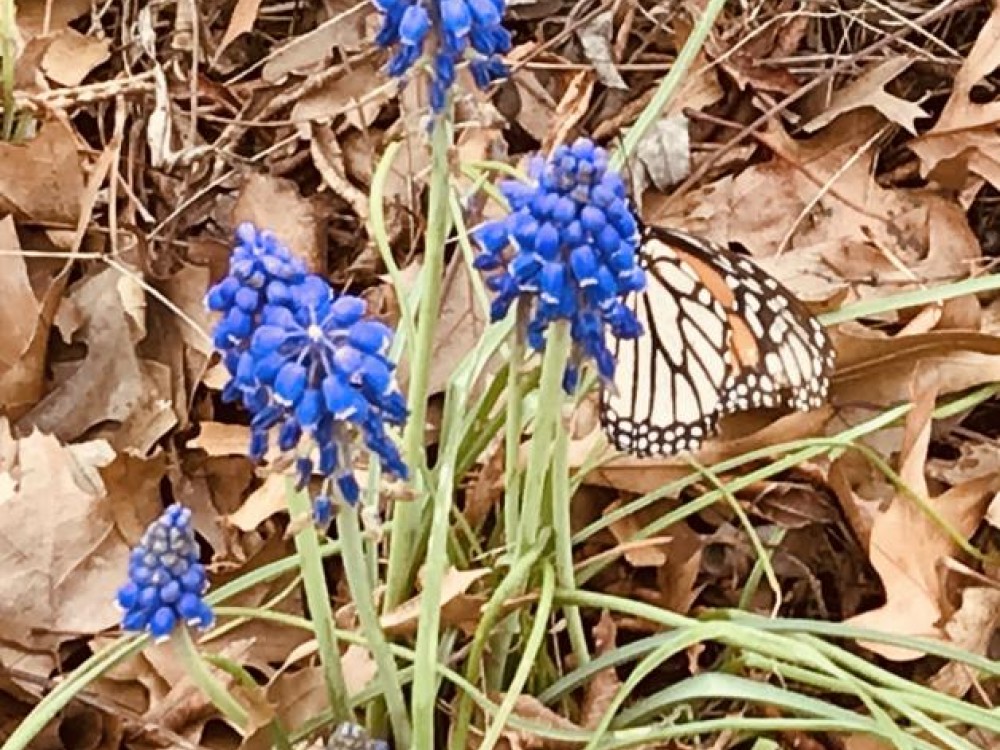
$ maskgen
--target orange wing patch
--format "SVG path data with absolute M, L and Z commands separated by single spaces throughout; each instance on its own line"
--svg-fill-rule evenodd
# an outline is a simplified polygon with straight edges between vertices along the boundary
M 760 359 L 760 348 L 757 340 L 744 320 L 738 315 L 731 313 L 727 316 L 732 332 L 730 344 L 738 370 L 752 369 L 758 366 Z
M 718 302 L 728 310 L 732 310 L 735 304 L 735 296 L 733 291 L 728 285 L 720 272 L 701 259 L 678 248 L 674 248 L 678 256 L 693 269 L 701 282 Z

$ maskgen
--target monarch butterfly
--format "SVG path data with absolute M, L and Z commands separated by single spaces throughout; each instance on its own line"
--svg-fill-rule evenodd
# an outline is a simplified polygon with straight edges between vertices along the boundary
M 823 327 L 789 291 L 747 258 L 719 245 L 673 230 L 648 227 L 643 232 L 640 257 L 647 274 L 647 288 L 627 301 L 645 328 L 642 337 L 608 340 L 617 363 L 613 385 L 602 388 L 601 417 L 607 436 L 618 449 L 640 456 L 669 455 L 696 448 L 714 431 L 721 416 L 756 408 L 792 408 L 804 411 L 821 406 L 827 394 L 835 354 Z

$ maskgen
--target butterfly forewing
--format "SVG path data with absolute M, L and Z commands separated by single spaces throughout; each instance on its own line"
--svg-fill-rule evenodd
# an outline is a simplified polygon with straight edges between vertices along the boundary
M 638 455 L 667 455 L 696 448 L 715 428 L 721 415 L 762 407 L 782 407 L 803 410 L 819 407 L 825 398 L 833 365 L 833 350 L 820 324 L 784 287 L 749 260 L 729 250 L 673 230 L 651 229 L 645 233 L 642 252 L 648 280 L 646 292 L 632 296 L 629 303 L 646 330 L 640 339 L 610 342 L 617 359 L 614 387 L 606 387 L 602 395 L 602 417 L 608 437 L 619 449 Z
M 727 380 L 730 376 L 729 331 L 725 309 L 701 281 L 696 271 L 671 246 L 652 238 L 643 257 L 647 273 L 647 290 L 630 298 L 630 303 L 644 327 L 644 334 L 636 339 L 610 341 L 616 357 L 615 389 L 604 390 L 602 411 L 609 436 L 620 449 L 640 455 L 664 455 L 694 448 L 715 429 Z

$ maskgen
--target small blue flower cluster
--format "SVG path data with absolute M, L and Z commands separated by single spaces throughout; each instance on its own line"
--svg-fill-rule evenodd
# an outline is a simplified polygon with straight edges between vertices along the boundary
M 118 590 L 117 601 L 124 611 L 122 626 L 127 631 L 148 632 L 156 639 L 166 638 L 181 621 L 203 628 L 209 627 L 214 619 L 213 613 L 202 597 L 208 585 L 205 569 L 199 560 L 198 546 L 191 524 L 191 510 L 179 505 L 171 505 L 147 528 L 138 546 L 131 551 L 127 582 Z
M 465 59 L 469 60 L 470 70 L 477 86 L 484 90 L 492 82 L 507 75 L 508 70 L 500 56 L 511 49 L 511 35 L 503 25 L 506 0 L 375 0 L 384 15 L 382 27 L 376 38 L 376 43 L 383 48 L 397 48 L 388 65 L 388 73 L 394 77 L 402 77 L 421 59 L 426 45 L 430 47 L 430 60 L 431 79 L 430 98 L 433 111 L 439 113 L 444 109 L 448 92 L 455 81 L 457 65 Z
M 607 152 L 586 139 L 579 139 L 570 146 L 559 146 L 548 160 L 536 157 L 528 168 L 532 182 L 505 181 L 500 187 L 510 205 L 510 213 L 502 219 L 486 223 L 473 233 L 483 250 L 476 260 L 477 268 L 494 273 L 486 282 L 496 294 L 490 313 L 494 321 L 504 318 L 513 302 L 521 296 L 532 302 L 527 331 L 529 344 L 537 350 L 543 350 L 545 329 L 555 320 L 569 320 L 574 347 L 562 384 L 569 394 L 576 388 L 582 361 L 593 360 L 602 379 L 611 380 L 616 363 L 605 341 L 605 326 L 618 338 L 636 338 L 642 334 L 642 326 L 624 302 L 624 297 L 645 287 L 645 274 L 637 261 L 638 225 L 627 200 L 626 189 L 620 175 L 609 169 Z
M 318 522 L 328 522 L 332 504 L 329 497 L 334 482 L 342 498 L 354 505 L 361 492 L 352 470 L 354 444 L 360 435 L 369 451 L 380 457 L 388 472 L 403 479 L 408 473 L 398 450 L 386 432 L 387 425 L 403 425 L 407 415 L 406 404 L 394 381 L 394 366 L 386 356 L 392 340 L 391 328 L 365 317 L 366 303 L 355 296 L 336 294 L 325 279 L 306 272 L 304 266 L 272 234 L 245 223 L 238 228 L 229 274 L 207 293 L 207 307 L 222 314 L 213 338 L 232 377 L 222 396 L 231 401 L 239 399 L 252 415 L 250 457 L 259 461 L 268 450 L 270 433 L 276 430 L 278 447 L 283 452 L 295 451 L 300 486 L 305 486 L 315 467 L 324 478 L 324 488 L 314 504 Z

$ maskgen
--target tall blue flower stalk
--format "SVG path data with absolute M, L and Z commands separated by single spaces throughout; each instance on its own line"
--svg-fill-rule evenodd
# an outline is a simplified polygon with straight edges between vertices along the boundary
M 384 324 L 368 317 L 365 302 L 356 296 L 336 294 L 324 278 L 307 272 L 302 263 L 271 233 L 245 223 L 238 227 L 228 274 L 207 292 L 206 305 L 221 315 L 215 329 L 215 343 L 231 376 L 223 392 L 223 399 L 240 402 L 251 414 L 250 458 L 260 461 L 274 443 L 281 454 L 293 457 L 296 477 L 287 494 L 288 509 L 294 520 L 310 512 L 322 526 L 328 527 L 336 497 L 344 501 L 336 524 L 344 551 L 342 559 L 368 642 L 378 665 L 396 736 L 408 741 L 410 731 L 396 669 L 378 623 L 355 510 L 361 494 L 354 472 L 355 457 L 363 452 L 378 459 L 386 473 L 405 480 L 409 470 L 388 431 L 405 423 L 409 412 L 396 383 L 393 364 L 387 357 L 394 333 Z M 309 524 L 295 534 L 306 597 L 312 616 L 333 716 L 342 722 L 352 719 L 317 534 Z M 311 502 L 304 490 L 315 472 L 322 478 L 319 493 Z
M 394 50 L 386 68 L 389 75 L 396 78 L 405 78 L 414 68 L 426 70 L 430 80 L 430 105 L 435 114 L 445 110 L 448 93 L 455 83 L 458 67 L 467 61 L 474 83 L 484 90 L 494 81 L 507 75 L 508 69 L 501 56 L 511 49 L 511 35 L 503 25 L 506 0 L 376 0 L 376 4 L 383 14 L 383 23 L 375 42 L 383 48 Z
M 511 35 L 503 25 L 506 0 L 374 0 L 385 16 L 376 43 L 392 52 L 387 67 L 388 74 L 404 81 L 415 70 L 429 76 L 429 102 L 432 113 L 430 140 L 431 158 L 420 304 L 415 323 L 416 335 L 410 344 L 409 421 L 403 437 L 404 457 L 414 470 L 417 501 L 395 506 L 383 611 L 397 607 L 411 592 L 418 566 L 423 562 L 425 591 L 440 591 L 448 561 L 447 544 L 450 519 L 448 503 L 434 502 L 428 534 L 423 524 L 425 507 L 434 498 L 436 487 L 423 484 L 426 477 L 439 481 L 423 470 L 427 462 L 424 440 L 431 352 L 440 311 L 445 245 L 452 226 L 449 152 L 453 143 L 451 94 L 465 63 L 476 85 L 482 90 L 508 72 L 502 57 L 511 47 Z M 435 669 L 440 638 L 440 611 L 433 596 L 425 596 L 416 641 L 411 711 L 414 733 L 412 747 L 435 748 L 434 733 L 437 681 Z M 426 552 L 421 548 L 426 538 Z
M 157 642 L 170 639 L 190 678 L 233 725 L 243 731 L 248 723 L 248 713 L 239 701 L 213 676 L 193 640 L 188 627 L 205 630 L 213 625 L 215 616 L 205 597 L 209 585 L 192 522 L 192 511 L 188 508 L 175 504 L 165 509 L 146 529 L 130 555 L 126 581 L 118 590 L 116 600 L 123 611 L 122 630 L 151 635 Z
M 518 482 L 516 473 L 507 476 L 504 523 L 514 558 L 523 558 L 538 541 L 542 527 L 552 528 L 556 547 L 556 573 L 560 587 L 575 588 L 569 503 L 568 435 L 559 418 L 565 398 L 576 391 L 583 368 L 590 364 L 605 383 L 614 379 L 615 359 L 608 345 L 609 338 L 634 339 L 644 332 L 625 300 L 645 287 L 645 273 L 638 260 L 638 224 L 619 173 L 609 167 L 608 153 L 586 138 L 559 147 L 550 156 L 531 159 L 527 183 L 508 179 L 499 186 L 509 205 L 509 213 L 476 229 L 473 235 L 482 249 L 474 264 L 487 275 L 487 285 L 495 294 L 491 307 L 492 320 L 499 321 L 516 305 L 518 314 L 513 351 L 524 352 L 523 342 L 543 354 L 534 427 L 523 483 Z M 521 440 L 520 390 L 516 379 L 522 363 L 512 362 L 507 406 L 508 450 L 517 450 Z M 576 607 L 565 607 L 569 638 L 579 664 L 590 660 L 582 620 Z M 492 653 L 507 654 L 514 635 L 515 622 L 509 620 L 498 627 L 489 648 Z M 505 667 L 501 657 L 496 673 L 502 674 Z M 544 502 L 548 480 L 551 502 Z

